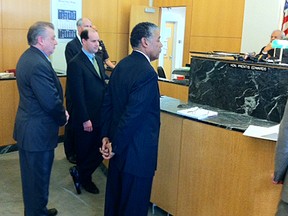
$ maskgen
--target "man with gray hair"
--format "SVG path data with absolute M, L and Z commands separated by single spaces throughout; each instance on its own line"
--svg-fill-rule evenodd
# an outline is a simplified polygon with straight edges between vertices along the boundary
M 67 44 L 65 50 L 65 56 L 66 62 L 68 65 L 68 63 L 75 55 L 79 53 L 82 47 L 81 39 L 80 36 L 82 32 L 85 28 L 92 28 L 92 23 L 90 19 L 83 17 L 84 18 L 80 18 L 76 23 L 77 29 L 77 34 L 75 38 L 69 42 Z
M 29 47 L 21 56 L 16 67 L 17 74 L 16 78 L 20 99 L 16 117 L 13 137 L 17 142 L 18 147 L 21 172 L 22 188 L 24 204 L 24 216 L 53 216 L 58 214 L 55 208 L 47 210 L 49 186 L 51 171 L 54 158 L 54 150 L 57 146 L 58 142 L 58 135 L 59 127 L 63 126 L 67 123 L 69 116 L 63 105 L 63 94 L 61 84 L 52 66 L 48 57 L 54 52 L 57 42 L 55 38 L 54 27 L 52 23 L 46 22 L 38 22 L 30 27 L 27 36 Z

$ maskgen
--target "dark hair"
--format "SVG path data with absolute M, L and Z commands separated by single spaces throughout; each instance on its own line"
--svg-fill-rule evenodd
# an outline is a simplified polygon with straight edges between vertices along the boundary
M 50 28 L 54 30 L 54 25 L 52 23 L 43 21 L 41 21 L 34 23 L 29 29 L 27 35 L 27 40 L 29 45 L 35 45 L 37 44 L 37 40 L 39 36 L 45 36 L 47 27 L 48 28 Z
M 89 39 L 89 34 L 87 33 L 89 33 L 88 29 L 84 29 L 81 33 L 80 35 L 81 39 L 82 42 L 82 39 L 86 39 L 85 40 Z
M 130 39 L 130 43 L 132 47 L 138 47 L 140 43 L 142 38 L 150 38 L 152 35 L 154 30 L 158 28 L 158 26 L 152 23 L 148 22 L 140 22 L 142 23 L 138 23 L 133 29 L 131 33 Z

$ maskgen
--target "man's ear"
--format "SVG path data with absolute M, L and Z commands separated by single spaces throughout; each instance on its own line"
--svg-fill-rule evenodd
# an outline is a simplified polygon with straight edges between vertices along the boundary
M 141 41 L 142 46 L 146 48 L 149 44 L 148 40 L 146 39 L 148 38 L 143 37 L 142 36 Z
M 43 36 L 39 35 L 41 36 L 38 36 L 37 40 L 38 44 L 42 45 L 44 40 Z

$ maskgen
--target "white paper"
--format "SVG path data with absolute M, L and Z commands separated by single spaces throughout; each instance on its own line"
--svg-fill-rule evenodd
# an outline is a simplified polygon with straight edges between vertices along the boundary
M 277 141 L 278 137 L 279 129 L 279 124 L 271 127 L 263 127 L 259 126 L 251 125 L 247 128 L 243 134 L 243 135 L 252 137 L 257 138 L 270 140 L 275 141 Z
M 192 107 L 192 108 L 180 110 L 177 111 L 177 113 L 182 115 L 185 116 L 197 119 L 202 119 L 212 116 L 218 115 L 218 112 L 212 111 L 197 107 Z

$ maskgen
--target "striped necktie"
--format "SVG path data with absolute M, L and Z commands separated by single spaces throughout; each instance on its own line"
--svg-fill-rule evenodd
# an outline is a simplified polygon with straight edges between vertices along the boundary
M 94 56 L 93 61 L 93 65 L 96 71 L 100 78 L 101 78 L 100 70 L 97 62 Z

